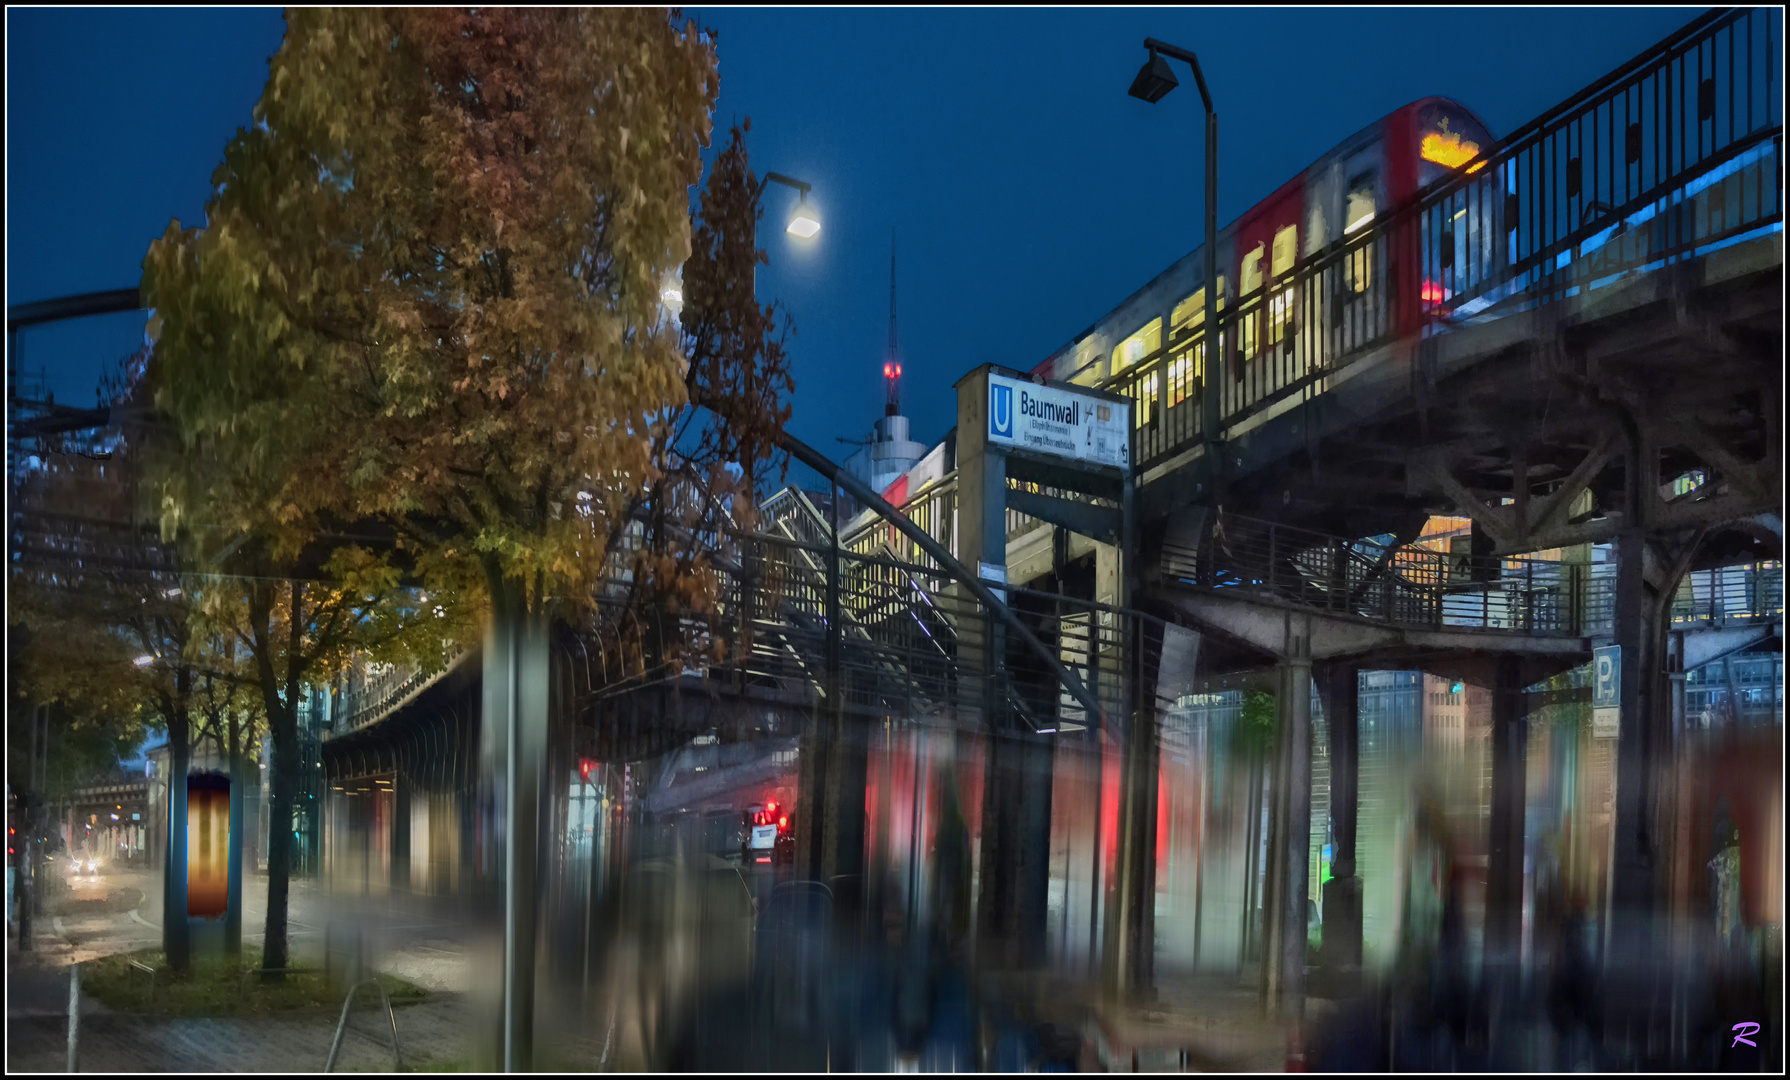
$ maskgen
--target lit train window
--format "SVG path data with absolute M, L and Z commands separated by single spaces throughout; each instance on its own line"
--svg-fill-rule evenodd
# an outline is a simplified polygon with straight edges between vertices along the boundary
M 1258 243 L 1255 248 L 1244 256 L 1241 264 L 1240 291 L 1242 295 L 1249 295 L 1262 285 L 1262 262 L 1266 245 Z
M 1297 252 L 1297 225 L 1290 225 L 1278 230 L 1275 234 L 1273 240 L 1270 276 L 1277 278 L 1291 271 L 1295 263 Z
M 1122 342 L 1114 350 L 1112 360 L 1112 371 L 1116 373 L 1140 362 L 1145 357 L 1157 351 L 1161 345 L 1161 330 L 1162 320 L 1159 318 L 1152 321 Z
M 1344 212 L 1345 228 L 1345 236 L 1365 227 L 1375 219 L 1375 176 L 1371 173 L 1365 173 L 1351 179 Z
M 1422 108 L 1419 117 L 1419 131 L 1420 185 L 1426 185 L 1454 170 L 1462 168 L 1477 159 L 1493 143 L 1489 133 L 1464 114 L 1433 104 Z
M 1203 287 L 1177 304 L 1172 311 L 1171 320 L 1173 331 L 1171 338 L 1178 336 L 1204 324 L 1206 313 L 1206 294 Z M 1225 279 L 1223 275 L 1218 275 L 1218 287 L 1217 306 L 1221 311 L 1225 305 Z

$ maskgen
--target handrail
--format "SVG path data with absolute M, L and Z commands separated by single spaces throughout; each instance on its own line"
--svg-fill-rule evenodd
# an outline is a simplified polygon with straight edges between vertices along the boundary
M 785 431 L 781 440 L 783 448 L 793 456 L 843 488 L 905 535 L 977 598 L 985 607 L 999 615 L 1045 663 L 1084 708 L 1090 718 L 1105 714 L 1079 678 L 1062 663 L 1010 609 L 935 540 L 883 499 L 867 485 L 826 457 Z
M 377 989 L 384 1004 L 390 1025 L 392 1049 L 394 1053 L 395 1071 L 401 1071 L 403 1066 L 395 1022 L 395 1017 L 389 997 L 376 976 L 356 983 L 349 989 L 323 1072 L 332 1072 L 341 1047 L 344 1034 L 351 1029 L 369 1039 L 373 1036 L 347 1026 L 354 995 L 363 987 L 370 985 Z

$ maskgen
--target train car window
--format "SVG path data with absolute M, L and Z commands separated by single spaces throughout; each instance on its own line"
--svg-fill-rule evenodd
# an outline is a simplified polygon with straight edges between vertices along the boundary
M 1324 247 L 1328 240 L 1327 220 L 1322 206 L 1314 202 L 1308 219 L 1304 252 L 1306 256 L 1314 255 Z
M 1194 329 L 1203 326 L 1205 320 L 1206 294 L 1203 287 L 1177 304 L 1171 312 L 1171 341 L 1178 340 L 1181 336 L 1192 333 Z M 1225 278 L 1221 274 L 1218 279 L 1217 307 L 1222 311 L 1225 305 Z
M 1144 358 L 1160 349 L 1162 320 L 1158 317 L 1121 342 L 1113 352 L 1112 371 L 1116 373 L 1141 362 Z
M 1280 344 L 1290 336 L 1293 313 L 1294 289 L 1290 287 L 1270 297 L 1268 312 L 1269 323 L 1268 336 L 1270 345 Z
M 1351 179 L 1346 200 L 1344 218 L 1344 235 L 1351 234 L 1370 224 L 1375 218 L 1375 175 L 1370 172 L 1361 174 Z
M 1374 248 L 1371 242 L 1348 252 L 1344 257 L 1344 280 L 1349 292 L 1359 294 L 1367 292 L 1371 285 L 1374 266 Z
M 1488 132 L 1458 107 L 1431 104 L 1420 110 L 1418 128 L 1419 184 L 1427 185 L 1446 175 L 1475 161 L 1493 142 Z
M 1262 271 L 1262 263 L 1266 245 L 1259 243 L 1243 257 L 1241 265 L 1240 282 L 1240 295 L 1249 295 L 1261 286 L 1263 278 Z
M 1278 230 L 1274 235 L 1272 249 L 1270 277 L 1278 278 L 1292 270 L 1297 256 L 1297 225 L 1289 225 Z

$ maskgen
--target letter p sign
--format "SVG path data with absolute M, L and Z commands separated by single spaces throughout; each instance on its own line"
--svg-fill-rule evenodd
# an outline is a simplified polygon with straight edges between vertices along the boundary
M 1748 1037 L 1755 1035 L 1759 1032 L 1761 1025 L 1754 1022 L 1742 1022 L 1733 1025 L 1732 1030 L 1736 1033 L 1731 1048 L 1741 1043 L 1745 1043 L 1756 1048 L 1756 1044 Z

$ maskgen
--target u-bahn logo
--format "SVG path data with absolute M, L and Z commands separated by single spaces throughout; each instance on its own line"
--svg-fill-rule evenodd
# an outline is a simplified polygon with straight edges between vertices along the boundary
M 990 382 L 990 433 L 995 436 L 1006 438 L 1013 438 L 1013 387 Z

